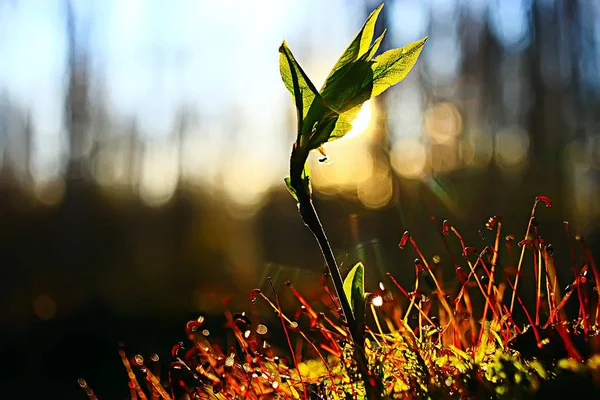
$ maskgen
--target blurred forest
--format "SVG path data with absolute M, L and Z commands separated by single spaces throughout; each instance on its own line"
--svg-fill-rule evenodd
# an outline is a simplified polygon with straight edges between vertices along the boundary
M 234 311 L 249 309 L 248 292 L 272 275 L 278 288 L 289 279 L 310 298 L 316 296 L 323 264 L 318 248 L 283 184 L 295 128 L 294 106 L 279 79 L 277 46 L 284 38 L 317 86 L 378 1 L 235 1 L 68 1 L 0 0 L 0 260 L 2 270 L 0 312 L 3 390 L 36 393 L 53 393 L 60 398 L 86 398 L 75 380 L 83 375 L 103 399 L 127 395 L 126 373 L 119 363 L 117 344 L 122 340 L 137 350 L 167 355 L 172 344 L 183 339 L 185 322 L 201 313 L 211 316 L 218 331 L 223 298 L 230 295 Z M 562 221 L 568 219 L 598 255 L 600 135 L 600 2 L 589 0 L 387 0 L 381 22 L 388 30 L 383 48 L 399 47 L 427 35 L 431 36 L 418 63 L 405 82 L 365 106 L 350 138 L 328 145 L 332 165 L 313 163 L 316 205 L 344 271 L 360 260 L 367 266 L 367 285 L 374 286 L 388 271 L 407 284 L 413 279 L 413 254 L 396 246 L 403 232 L 409 229 L 428 255 L 444 254 L 439 234 L 442 219 L 450 219 L 469 243 L 484 248 L 478 232 L 492 214 L 504 217 L 506 233 L 523 236 L 534 197 L 547 194 L 555 206 L 537 213 L 543 235 L 555 246 L 559 268 L 569 277 L 568 241 Z

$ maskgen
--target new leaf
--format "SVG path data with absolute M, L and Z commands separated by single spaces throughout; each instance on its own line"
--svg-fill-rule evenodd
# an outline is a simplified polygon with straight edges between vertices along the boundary
M 355 315 L 358 313 L 364 313 L 364 266 L 360 261 L 352 268 L 344 280 L 343 286 L 345 294 Z
M 333 67 L 320 91 L 317 90 L 295 59 L 285 41 L 280 48 L 280 72 L 285 85 L 292 95 L 296 107 L 298 121 L 296 142 L 292 154 L 290 178 L 286 179 L 286 184 L 297 200 L 299 189 L 309 195 L 310 185 L 307 172 L 302 169 L 306 162 L 310 151 L 319 148 L 325 143 L 341 138 L 350 131 L 362 104 L 403 80 L 415 64 L 427 38 L 418 41 L 399 49 L 393 49 L 375 57 L 386 31 L 373 41 L 375 27 L 377 19 L 383 7 L 383 3 L 370 14 L 361 29 Z

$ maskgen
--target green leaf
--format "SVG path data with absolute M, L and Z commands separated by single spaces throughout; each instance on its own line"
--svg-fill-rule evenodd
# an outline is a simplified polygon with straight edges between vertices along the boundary
M 426 37 L 401 48 L 389 50 L 374 59 L 373 70 L 373 84 L 371 98 L 376 97 L 392 86 L 398 83 L 406 77 L 415 64 L 419 56 L 428 37 Z
M 322 93 L 332 82 L 337 75 L 344 75 L 339 72 L 345 67 L 350 65 L 367 53 L 370 49 L 374 34 L 375 27 L 377 19 L 384 5 L 382 4 L 370 14 L 361 29 L 336 63 L 332 69 L 321 90 Z M 378 39 L 379 43 L 382 41 Z
M 295 103 L 297 111 L 298 123 L 298 135 L 300 135 L 304 120 L 315 99 L 321 97 L 313 84 L 297 62 L 291 51 L 288 47 L 285 40 L 279 48 L 280 58 L 280 73 L 285 86 L 291 93 Z
M 364 266 L 360 261 L 352 268 L 344 280 L 343 284 L 344 292 L 355 315 L 357 314 L 357 309 L 360 310 L 360 314 L 364 313 Z
M 298 197 L 296 191 L 292 186 L 291 184 L 291 180 L 289 176 L 288 176 L 284 178 L 284 179 L 286 186 L 289 192 L 294 198 L 298 203 Z

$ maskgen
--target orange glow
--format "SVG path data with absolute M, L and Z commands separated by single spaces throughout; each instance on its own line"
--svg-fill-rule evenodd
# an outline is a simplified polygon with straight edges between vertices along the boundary
M 394 144 L 390 153 L 391 163 L 396 173 L 397 173 L 401 176 L 409 178 L 416 178 L 422 175 L 428 164 L 428 158 L 425 147 L 417 138 L 408 138 L 406 139 L 402 139 Z
M 355 138 L 365 132 L 370 128 L 374 113 L 372 102 L 369 100 L 362 105 L 360 110 L 356 118 L 352 124 L 352 129 L 342 138 L 346 140 Z
M 495 142 L 496 146 L 496 161 L 501 168 L 513 170 L 523 165 L 527 160 L 530 142 L 528 133 L 522 128 L 518 126 L 511 126 L 502 130 L 496 134 Z

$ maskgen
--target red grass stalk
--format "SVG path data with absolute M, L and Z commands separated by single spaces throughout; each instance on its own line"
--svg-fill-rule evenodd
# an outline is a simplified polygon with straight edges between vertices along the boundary
M 129 361 L 124 350 L 120 348 L 119 354 L 127 372 L 129 380 L 135 390 L 135 391 L 141 400 L 148 400 L 145 394 L 141 388 L 137 379 L 132 369 Z
M 564 223 L 568 239 L 570 253 L 571 259 L 571 264 L 572 270 L 576 280 L 576 285 L 579 303 L 579 318 L 583 320 L 584 328 L 584 332 L 587 332 L 589 328 L 587 319 L 585 316 L 586 314 L 584 306 L 584 298 L 582 290 L 580 284 L 580 273 L 577 267 L 575 256 L 575 252 L 572 240 L 572 236 L 570 227 L 570 223 L 568 221 L 564 221 Z
M 281 309 L 279 299 L 272 282 L 271 278 L 269 276 L 268 280 L 274 294 L 276 303 L 276 311 L 280 318 L 281 323 L 285 334 L 287 343 L 290 350 L 293 361 L 300 381 L 303 389 L 304 399 L 308 400 L 308 396 L 305 384 L 302 378 L 298 365 L 295 352 L 293 348 L 288 330 L 285 321 L 287 319 L 284 315 Z M 261 292 L 260 293 L 261 297 L 266 300 L 269 304 L 273 305 L 269 299 Z M 292 322 L 288 320 L 288 324 Z
M 524 255 L 526 248 L 526 244 L 524 244 L 521 250 L 519 261 L 517 268 L 517 272 L 512 296 L 509 311 L 511 315 L 514 307 L 514 302 L 518 287 L 519 279 L 521 271 Z M 525 235 L 525 240 L 528 240 L 533 219 L 534 218 L 537 205 L 540 201 L 543 201 L 547 207 L 551 207 L 551 203 L 549 199 L 545 196 L 537 196 L 534 202 L 528 223 Z
M 600 275 L 594 258 L 587 243 L 581 237 L 578 241 L 581 247 L 585 253 L 589 263 L 591 265 L 595 281 L 595 286 L 598 292 L 600 289 Z M 597 326 L 600 321 L 599 319 L 600 307 L 600 291 L 597 295 L 597 301 L 595 313 L 595 317 L 594 321 Z

